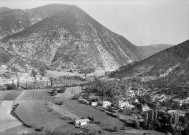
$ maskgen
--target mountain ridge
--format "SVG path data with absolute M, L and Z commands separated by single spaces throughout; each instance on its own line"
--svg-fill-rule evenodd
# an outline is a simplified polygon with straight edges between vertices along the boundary
M 142 61 L 132 65 L 129 67 L 122 68 L 122 70 L 113 73 L 114 77 L 116 75 L 120 75 L 125 78 L 132 77 L 137 78 L 141 81 L 143 82 L 147 82 L 160 86 L 175 86 L 184 84 L 189 82 L 189 78 L 188 80 L 189 74 L 189 40 L 187 40 L 175 46 L 166 49 L 162 51 L 147 58 Z
M 99 23 L 85 12 L 76 6 L 58 5 L 59 9 L 54 7 L 58 4 L 52 5 L 43 6 L 40 13 L 40 7 L 33 9 L 27 10 L 27 14 L 31 17 L 38 18 L 36 22 L 32 24 L 30 21 L 30 26 L 21 31 L 6 37 L 1 40 L 6 46 L 8 46 L 18 54 L 22 56 L 27 58 L 41 61 L 52 67 L 55 70 L 69 70 L 80 71 L 84 69 L 93 71 L 100 70 L 110 71 L 115 70 L 121 66 L 130 63 L 134 61 L 139 61 L 144 58 L 140 50 L 134 45 L 122 36 L 113 32 L 101 24 Z M 51 11 L 55 8 L 54 14 L 49 16 L 44 14 L 47 9 Z M 38 12 L 34 12 L 37 8 Z M 38 14 L 42 14 L 41 16 Z
M 152 44 L 154 45 L 141 46 L 137 46 L 142 50 L 143 54 L 147 57 L 146 58 L 155 54 L 166 49 L 171 47 L 175 45 L 165 44 Z

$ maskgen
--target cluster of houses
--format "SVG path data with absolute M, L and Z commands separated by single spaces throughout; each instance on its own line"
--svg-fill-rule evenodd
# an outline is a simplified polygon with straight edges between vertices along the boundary
M 184 99 L 174 98 L 173 100 L 174 102 L 178 102 L 181 107 L 183 104 L 189 104 L 189 97 L 188 97 Z
M 101 106 L 103 108 L 107 108 L 112 106 L 114 104 L 112 103 L 111 102 L 107 100 L 99 101 L 93 101 L 91 102 L 86 99 L 82 98 L 79 99 L 79 100 L 81 103 L 90 105 L 94 107 L 97 106 Z M 134 104 L 133 106 L 129 101 L 125 100 L 121 100 L 123 99 L 119 100 L 117 105 L 119 106 L 116 106 L 120 109 L 128 108 L 132 109 L 130 108 L 134 108 Z
M 172 96 L 170 96 L 163 94 L 155 94 L 151 96 L 153 102 L 158 101 L 158 102 L 162 102 L 172 98 Z

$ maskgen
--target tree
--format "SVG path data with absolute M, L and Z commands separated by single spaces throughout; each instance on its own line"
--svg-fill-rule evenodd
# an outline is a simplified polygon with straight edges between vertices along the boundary
M 10 79 L 11 78 L 11 74 L 9 72 L 5 72 L 3 75 L 5 78 Z
M 33 70 L 32 68 L 31 75 L 32 77 L 36 77 L 37 73 L 34 68 Z
M 64 93 L 66 89 L 66 87 L 61 87 L 61 90 L 60 88 L 59 93 Z
M 118 131 L 118 127 L 116 125 L 114 128 L 114 132 L 117 132 Z
M 45 76 L 46 74 L 47 73 L 45 68 L 41 68 L 40 67 L 39 72 L 41 76 Z
M 50 79 L 51 87 L 53 87 L 54 83 L 53 78 L 51 76 Z

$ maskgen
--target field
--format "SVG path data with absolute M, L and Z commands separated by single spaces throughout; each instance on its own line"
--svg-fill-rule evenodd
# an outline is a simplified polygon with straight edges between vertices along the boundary
M 2 106 L 2 102 L 1 105 L 1 116 L 4 115 L 6 116 L 5 119 L 0 117 L 1 121 L 3 120 L 7 121 L 6 124 L 0 126 L 0 132 L 2 128 L 4 131 L 0 133 L 0 134 L 5 135 L 9 134 L 12 135 L 21 135 L 21 133 L 31 133 L 38 134 L 34 129 L 42 129 L 52 131 L 58 131 L 62 133 L 69 134 L 75 132 L 79 132 L 82 130 L 79 128 L 75 128 L 74 125 L 69 123 L 68 117 L 77 119 L 82 118 L 87 118 L 89 115 L 93 117 L 95 121 L 100 121 L 99 127 L 104 130 L 107 134 L 118 135 L 122 134 L 129 135 L 141 135 L 145 132 L 149 132 L 155 135 L 160 135 L 162 134 L 154 131 L 144 131 L 136 130 L 130 127 L 125 127 L 126 130 L 115 133 L 116 132 L 109 132 L 116 126 L 121 128 L 125 125 L 122 121 L 107 114 L 99 110 L 88 105 L 82 104 L 75 100 L 71 100 L 72 95 L 77 94 L 81 91 L 81 87 L 68 87 L 65 93 L 59 93 L 55 96 L 49 96 L 50 89 L 36 89 L 32 90 L 2 91 L 0 98 L 3 99 L 11 99 L 13 104 L 19 104 L 14 112 L 19 119 L 27 125 L 33 128 L 29 128 L 24 126 L 16 119 L 11 115 L 7 112 L 10 112 L 11 106 L 10 104 Z M 63 105 L 56 105 L 52 102 L 57 99 L 63 100 Z M 3 107 L 8 107 L 8 109 L 3 109 L 4 113 L 2 110 Z
M 0 91 L 0 100 L 14 100 L 24 91 L 22 90 L 8 90 L 4 91 Z
M 25 90 L 19 95 L 15 101 L 15 103 L 17 102 L 29 100 L 40 100 L 47 99 L 49 100 L 53 98 L 54 97 L 50 97 L 48 93 L 49 92 L 52 90 L 48 89 L 35 89 L 33 90 Z
M 14 102 L 15 104 L 18 103 L 19 103 L 18 107 L 15 109 L 15 113 L 18 118 L 26 125 L 28 125 L 35 129 L 43 128 L 44 129 L 50 131 L 59 130 L 62 132 L 69 132 L 75 131 L 79 130 L 74 128 L 76 127 L 72 124 L 70 124 L 66 121 L 61 118 L 63 118 L 61 114 L 60 116 L 57 112 L 62 112 L 62 114 L 66 114 L 66 113 L 70 115 L 71 114 L 68 110 L 60 108 L 56 105 L 50 102 L 51 101 L 53 101 L 54 97 L 49 96 L 49 91 L 52 91 L 49 89 L 50 90 L 44 89 L 37 89 L 35 90 L 26 90 L 22 92 Z M 49 103 L 51 106 L 51 108 L 49 108 Z M 77 116 L 74 114 L 73 114 L 73 115 Z M 54 112 L 53 110 L 54 108 Z
M 40 87 L 41 88 L 46 88 L 48 86 L 49 82 L 50 81 L 44 80 L 38 80 L 35 82 L 34 82 L 30 80 L 31 81 L 24 82 L 20 82 L 20 86 L 24 88 L 26 88 L 26 85 L 28 89 L 32 89 Z
M 23 122 L 27 125 L 28 125 L 34 128 L 44 128 L 45 130 L 52 131 L 56 128 L 69 124 L 66 121 L 62 120 L 57 116 L 55 115 L 51 112 L 49 112 L 47 106 L 45 105 L 47 102 L 43 100 L 30 100 L 28 101 L 27 101 L 20 103 L 20 105 L 16 108 L 15 113 L 19 118 Z
M 67 86 L 78 85 L 88 83 L 85 81 L 75 80 L 71 80 L 63 79 L 60 81 L 55 81 L 54 86 L 59 86 L 57 87 L 63 86 Z
M 75 86 L 77 87 L 67 87 L 65 92 L 63 93 L 59 93 L 54 97 L 57 99 L 67 99 L 72 98 L 75 94 L 79 94 L 81 91 L 81 87 L 79 86 Z
M 82 76 L 85 74 L 74 73 L 63 71 L 53 71 L 47 70 L 47 72 L 46 77 L 51 78 L 49 77 L 54 77 L 67 76 Z
M 113 127 L 115 126 L 119 127 L 123 127 L 124 125 L 124 123 L 120 121 L 116 118 L 110 116 L 105 113 L 100 111 L 101 110 L 98 110 L 88 105 L 82 104 L 74 100 L 64 100 L 64 104 L 67 109 L 68 107 L 68 110 L 83 118 L 87 118 L 88 115 L 93 116 L 94 120 L 97 121 L 101 121 L 101 126 L 105 128 Z

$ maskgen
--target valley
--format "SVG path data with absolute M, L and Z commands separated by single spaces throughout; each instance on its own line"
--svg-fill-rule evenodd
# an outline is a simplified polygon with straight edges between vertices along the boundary
M 98 21 L 89 14 L 78 6 L 66 4 L 51 4 L 25 9 L 13 9 L 5 7 L 0 7 L 0 135 L 188 135 L 189 129 L 189 38 L 178 43 L 182 38 L 178 37 L 179 40 L 174 40 L 174 33 L 166 34 L 161 20 L 152 19 L 150 18 L 163 16 L 163 13 L 158 16 L 153 12 L 143 18 L 144 22 L 138 23 L 141 18 L 137 15 L 134 22 L 137 22 L 136 29 L 131 25 L 124 27 L 124 36 L 114 32 L 112 28 L 108 28 L 102 24 L 103 19 Z M 132 22 L 132 15 L 136 12 L 131 12 L 127 19 L 123 19 L 129 14 L 125 12 L 123 17 L 114 18 L 120 12 L 117 8 L 113 15 L 112 26 L 116 20 L 118 24 Z M 125 37 L 128 33 L 136 41 L 146 40 L 144 46 L 137 46 Z M 176 44 L 158 44 L 157 41 L 170 41 L 170 39 Z M 105 15 L 103 18 L 112 19 L 112 16 Z M 155 44 L 149 45 L 145 44 L 153 41 Z M 183 25 L 179 25 L 175 30 L 179 29 Z M 134 35 L 134 29 L 139 33 Z M 162 33 L 165 36 L 160 40 Z M 170 23 L 174 25 L 181 22 Z M 145 33 L 138 36 L 141 31 Z M 171 37 L 169 40 L 165 38 L 167 36 Z M 157 28 L 161 25 L 162 29 Z M 147 10 L 141 10 L 142 13 Z M 157 23 L 151 23 L 155 20 Z M 142 28 L 148 26 L 145 30 Z M 158 32 L 153 31 L 155 28 Z M 161 10 L 156 13 L 162 12 Z

